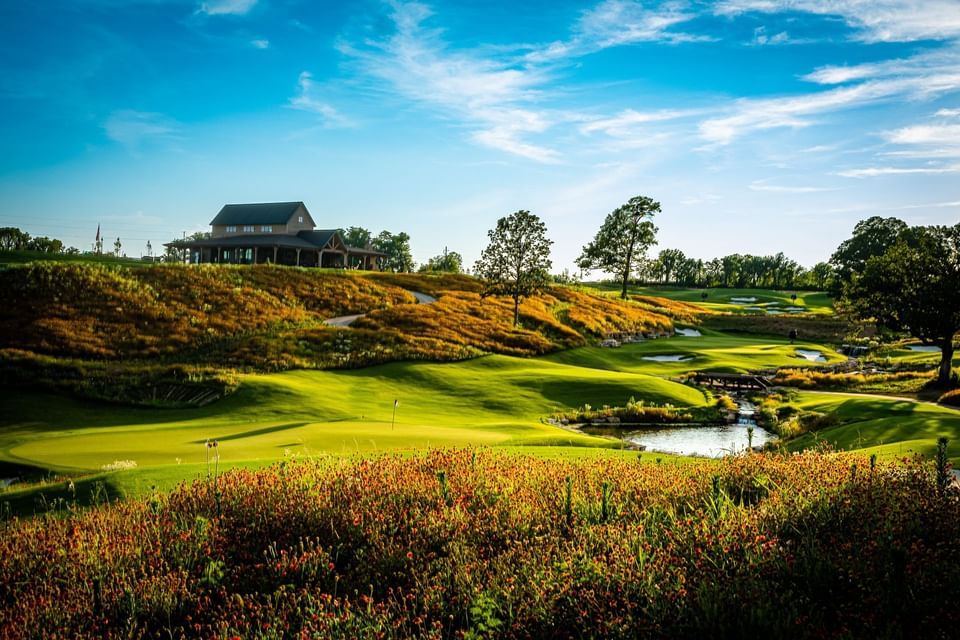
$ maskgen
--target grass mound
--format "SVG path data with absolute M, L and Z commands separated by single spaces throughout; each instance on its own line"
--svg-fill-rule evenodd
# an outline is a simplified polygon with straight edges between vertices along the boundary
M 190 392 L 172 389 L 185 384 L 214 382 L 226 389 L 219 373 L 225 370 L 268 372 L 302 368 L 350 368 L 401 360 L 455 361 L 488 353 L 530 356 L 584 344 L 611 331 L 666 331 L 672 327 L 670 318 L 650 308 L 560 287 L 523 301 L 521 329 L 514 327 L 506 298 L 480 298 L 481 282 L 464 275 L 358 274 L 272 266 L 166 265 L 133 268 L 95 264 L 46 262 L 16 266 L 0 271 L 0 334 L 8 337 L 0 349 L 0 378 L 4 381 L 44 381 L 100 398 L 149 404 L 166 397 L 191 398 Z M 329 327 L 322 322 L 329 317 L 369 313 L 351 329 Z M 411 291 L 421 291 L 439 298 L 434 305 L 416 305 Z
M 390 456 L 337 464 L 293 463 L 196 482 L 168 494 L 91 510 L 5 522 L 0 539 L 0 626 L 9 638 L 31 637 L 43 628 L 70 637 L 124 638 L 163 637 L 629 638 L 648 637 L 948 637 L 960 622 L 955 602 L 960 593 L 960 500 L 938 485 L 932 467 L 918 463 L 872 466 L 863 458 L 812 453 L 788 458 L 752 456 L 681 466 L 605 460 L 564 462 L 450 449 L 404 458 Z

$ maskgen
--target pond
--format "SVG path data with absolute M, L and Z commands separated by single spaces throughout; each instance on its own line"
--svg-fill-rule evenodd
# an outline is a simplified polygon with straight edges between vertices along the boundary
M 907 348 L 912 351 L 917 352 L 923 352 L 938 353 L 942 350 L 940 347 L 933 345 L 908 345 Z
M 657 428 L 646 429 L 626 434 L 623 439 L 633 444 L 645 446 L 648 451 L 717 458 L 746 451 L 748 444 L 748 428 L 753 426 L 752 444 L 756 448 L 776 439 L 776 435 L 754 426 L 752 422 L 742 421 L 735 424 Z
M 641 359 L 649 361 L 660 362 L 679 362 L 693 359 L 693 356 L 685 354 L 673 354 L 669 355 L 664 355 L 642 356 Z
M 583 432 L 601 435 L 614 435 L 633 445 L 642 446 L 646 451 L 715 458 L 741 453 L 747 449 L 750 438 L 747 430 L 752 427 L 752 445 L 756 448 L 776 440 L 777 436 L 757 426 L 754 420 L 756 407 L 747 401 L 740 401 L 737 422 L 733 424 L 654 426 L 626 432 L 619 428 L 583 426 Z
M 797 357 L 813 362 L 826 362 L 827 358 L 820 351 L 800 349 L 796 350 Z
M 700 337 L 702 336 L 701 332 L 696 329 L 677 328 L 675 329 L 676 335 L 686 337 Z

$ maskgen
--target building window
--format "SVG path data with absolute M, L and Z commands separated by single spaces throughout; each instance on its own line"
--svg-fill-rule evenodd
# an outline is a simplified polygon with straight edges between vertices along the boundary
M 302 224 L 304 221 L 304 217 L 299 215 L 298 222 Z
M 237 230 L 237 226 L 233 225 L 230 225 L 226 226 L 226 232 L 229 233 L 235 233 Z
M 262 226 L 261 227 L 261 232 L 268 233 L 272 233 L 272 226 L 268 225 L 264 225 Z
M 255 229 L 253 225 L 244 225 L 243 228 L 243 232 L 248 232 L 246 233 L 254 232 Z

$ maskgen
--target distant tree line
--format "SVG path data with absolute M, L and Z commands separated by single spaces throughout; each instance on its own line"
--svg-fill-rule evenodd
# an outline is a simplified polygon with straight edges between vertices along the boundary
M 66 247 L 61 240 L 44 236 L 32 237 L 27 233 L 15 227 L 0 228 L 0 251 L 35 251 L 47 253 L 75 255 L 80 251 L 74 247 Z
M 781 252 L 774 255 L 761 256 L 746 254 L 733 254 L 706 261 L 688 257 L 679 249 L 662 249 L 657 256 L 644 261 L 639 270 L 640 279 L 648 283 L 704 288 L 711 287 L 745 288 L 800 289 L 828 290 L 833 285 L 834 268 L 829 262 L 820 262 L 808 270 Z

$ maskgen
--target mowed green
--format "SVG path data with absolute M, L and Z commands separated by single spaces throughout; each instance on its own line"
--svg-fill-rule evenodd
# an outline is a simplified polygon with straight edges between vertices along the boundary
M 805 313 L 828 315 L 833 313 L 832 299 L 827 293 L 814 291 L 758 289 L 722 288 L 699 289 L 695 288 L 651 287 L 639 287 L 633 286 L 628 288 L 628 294 L 632 295 L 655 296 L 677 301 L 697 304 L 712 310 L 722 312 L 751 312 L 748 307 L 770 307 L 775 308 L 802 307 Z M 619 285 L 615 286 L 608 283 L 591 285 L 601 290 L 619 293 Z M 708 293 L 706 300 L 701 296 L 704 292 Z M 755 300 L 743 302 L 750 299 Z
M 802 341 L 792 344 L 787 340 L 774 337 L 741 336 L 700 329 L 703 335 L 698 337 L 679 336 L 624 345 L 618 348 L 588 347 L 560 352 L 546 356 L 545 360 L 577 366 L 632 373 L 640 372 L 661 376 L 675 376 L 694 371 L 737 373 L 782 367 L 796 367 L 834 364 L 845 361 L 846 357 L 823 345 Z M 799 350 L 819 352 L 826 358 L 826 362 L 812 362 L 801 356 Z M 683 360 L 658 362 L 647 358 L 682 355 Z
M 620 373 L 531 359 L 491 356 L 465 362 L 448 364 L 396 363 L 352 371 L 301 371 L 245 377 L 236 393 L 222 401 L 202 409 L 182 410 L 137 409 L 79 401 L 49 395 L 21 394 L 9 399 L 1 424 L 0 456 L 8 462 L 61 471 L 92 471 L 118 460 L 133 460 L 139 466 L 206 464 L 207 442 L 215 440 L 222 464 L 256 460 L 268 463 L 290 455 L 338 454 L 403 449 L 473 445 L 526 446 L 543 445 L 601 447 L 616 445 L 611 440 L 582 435 L 544 424 L 541 420 L 558 408 L 585 404 L 622 404 L 631 396 L 678 406 L 702 406 L 706 401 L 701 391 L 642 373 Z
M 954 465 L 960 464 L 960 411 L 942 406 L 889 397 L 817 392 L 801 392 L 794 404 L 803 410 L 831 414 L 839 421 L 837 425 L 806 434 L 788 442 L 787 449 L 799 451 L 825 442 L 840 450 L 859 450 L 885 457 L 921 454 L 928 457 L 935 455 L 938 437 L 946 437 L 952 443 L 948 450 L 951 461 Z

